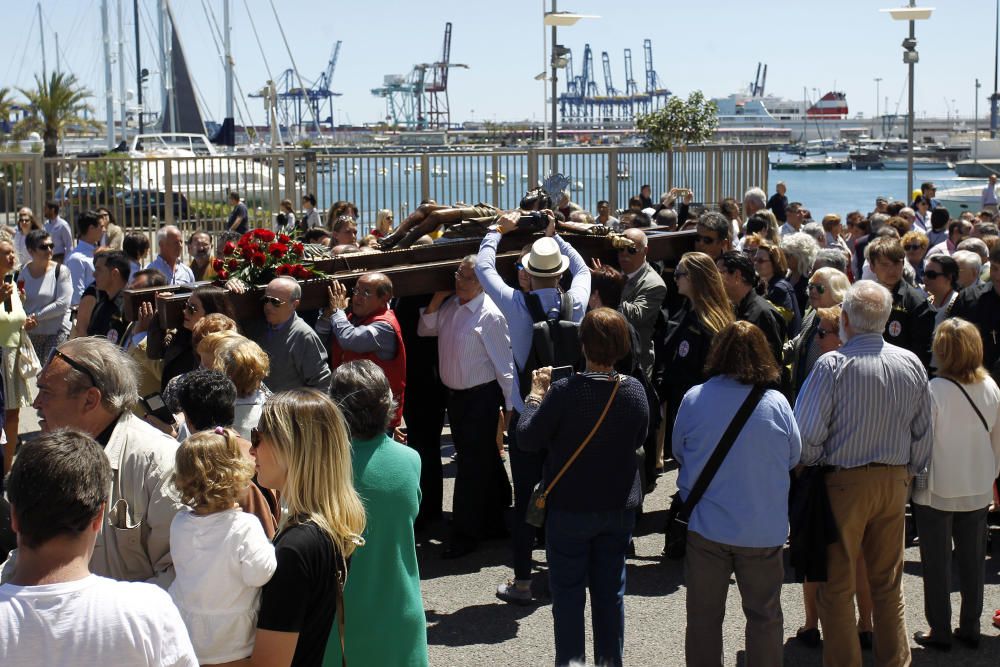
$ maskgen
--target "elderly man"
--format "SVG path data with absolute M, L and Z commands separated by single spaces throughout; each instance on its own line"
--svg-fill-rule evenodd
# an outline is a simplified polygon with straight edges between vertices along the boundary
M 982 269 L 982 259 L 980 255 L 970 250 L 961 249 L 954 252 L 951 256 L 957 264 L 959 271 L 957 281 L 959 290 L 969 287 L 978 283 Z
M 732 245 L 731 233 L 732 227 L 729 221 L 721 214 L 713 211 L 703 213 L 699 218 L 697 224 L 697 235 L 694 242 L 695 250 L 707 254 L 714 260 L 718 260 L 721 255 L 731 249 Z
M 191 259 L 189 266 L 193 274 L 195 281 L 213 280 L 217 277 L 213 268 L 212 239 L 206 231 L 196 231 L 188 238 L 188 253 Z
M 884 332 L 886 341 L 913 352 L 922 362 L 927 369 L 930 364 L 931 350 L 934 328 L 935 314 L 927 297 L 922 291 L 912 286 L 902 279 L 905 253 L 899 239 L 880 237 L 871 242 L 868 247 L 869 262 L 878 282 L 892 294 L 893 307 Z
M 930 248 L 925 257 L 929 258 L 934 255 L 943 253 L 950 255 L 954 253 L 958 248 L 959 243 L 970 236 L 973 230 L 973 224 L 966 219 L 951 220 L 947 227 L 948 236 L 946 240 Z
M 120 251 L 106 251 L 98 254 L 94 260 L 94 279 L 98 292 L 98 299 L 88 323 L 87 336 L 101 336 L 116 344 L 120 343 L 129 324 L 123 313 L 124 290 L 130 277 L 129 259 Z
M 759 211 L 766 209 L 767 205 L 767 195 L 760 187 L 752 187 L 745 192 L 743 199 L 743 206 L 744 220 L 746 220 Z
M 619 309 L 638 334 L 640 346 L 638 353 L 638 363 L 651 381 L 652 377 L 653 353 L 652 335 L 661 306 L 667 294 L 665 283 L 659 274 L 646 260 L 648 252 L 648 239 L 642 230 L 633 228 L 625 231 L 624 236 L 633 242 L 633 247 L 618 249 L 618 263 L 626 278 Z
M 800 231 L 803 223 L 804 217 L 802 205 L 800 202 L 791 202 L 786 209 L 786 220 L 779 230 L 782 237 L 796 233 Z
M 860 665 L 862 661 L 854 610 L 855 566 L 859 555 L 864 555 L 874 606 L 874 648 L 876 665 L 910 665 L 910 653 L 903 612 L 902 583 L 905 507 L 912 477 L 925 469 L 930 457 L 932 438 L 930 401 L 923 362 L 911 352 L 888 343 L 881 337 L 893 309 L 893 297 L 885 287 L 871 281 L 859 281 L 845 293 L 839 335 L 847 341 L 839 350 L 820 356 L 797 397 L 795 411 L 802 438 L 802 464 L 823 464 L 833 470 L 825 475 L 830 504 L 837 527 L 838 539 L 827 548 L 827 581 L 819 585 L 818 606 L 824 633 L 824 665 Z
M 450 541 L 442 556 L 446 558 L 456 558 L 473 551 L 480 540 L 492 534 L 505 534 L 504 513 L 511 501 L 511 488 L 496 445 L 497 419 L 501 406 L 511 411 L 514 382 L 514 364 L 506 319 L 491 298 L 485 294 L 475 273 L 476 255 L 469 255 L 463 259 L 455 273 L 455 291 L 437 292 L 421 316 L 417 332 L 422 336 L 438 336 L 440 377 L 448 390 L 447 407 L 455 449 L 458 454 Z
M 166 589 L 175 577 L 169 546 L 169 530 L 174 515 L 182 506 L 171 481 L 177 442 L 131 413 L 138 400 L 136 385 L 137 369 L 134 362 L 118 346 L 103 338 L 90 337 L 71 340 L 60 345 L 37 379 L 38 393 L 33 405 L 38 412 L 41 430 L 46 433 L 62 428 L 76 429 L 94 438 L 104 449 L 112 468 L 111 494 L 90 566 L 94 574 L 127 581 L 149 581 Z
M 974 285 L 961 291 L 952 311 L 953 316 L 962 317 L 976 324 L 981 336 L 983 345 L 983 364 L 991 373 L 995 380 L 1000 378 L 1000 243 L 990 252 L 990 282 Z
M 79 305 L 84 291 L 93 282 L 94 274 L 94 255 L 103 233 L 100 218 L 96 211 L 87 211 L 80 214 L 78 220 L 79 241 L 64 263 L 71 276 L 73 291 L 71 306 L 75 308 Z
M 277 277 L 269 283 L 262 298 L 264 321 L 251 322 L 248 326 L 249 335 L 268 353 L 270 361 L 270 371 L 264 382 L 271 391 L 276 392 L 305 387 L 319 390 L 325 393 L 329 387 L 331 375 L 326 348 L 321 337 L 295 312 L 301 301 L 301 286 L 291 277 Z
M 73 233 L 68 222 L 59 216 L 60 206 L 58 202 L 53 200 L 46 203 L 44 207 L 44 215 L 45 219 L 44 228 L 52 238 L 54 244 L 53 253 L 53 260 L 61 263 L 73 247 Z
M 317 322 L 316 331 L 324 340 L 331 334 L 331 367 L 335 368 L 344 362 L 368 358 L 382 368 L 392 389 L 396 408 L 390 427 L 395 428 L 401 423 L 405 394 L 406 372 L 406 354 L 399 323 L 389 304 L 393 294 L 392 281 L 384 274 L 370 271 L 359 278 L 352 292 L 353 298 L 348 298 L 346 288 L 337 280 L 328 288 L 329 302 Z
M 500 217 L 481 242 L 476 268 L 476 273 L 486 293 L 500 308 L 508 322 L 514 361 L 519 373 L 525 371 L 531 350 L 535 318 L 529 300 L 543 313 L 560 318 L 564 299 L 558 288 L 561 277 L 568 268 L 572 275 L 572 284 L 565 296 L 570 306 L 572 320 L 578 323 L 582 321 L 590 295 L 591 276 L 585 261 L 575 249 L 555 234 L 555 219 L 548 211 L 543 213 L 549 218 L 545 236 L 533 242 L 530 252 L 522 257 L 521 263 L 530 280 L 528 294 L 508 286 L 496 270 L 496 251 L 502 236 L 516 230 L 522 213 L 517 209 Z M 513 544 L 514 578 L 499 585 L 496 595 L 502 600 L 516 604 L 530 604 L 532 597 L 531 588 L 532 552 L 536 531 L 523 520 L 532 490 L 541 477 L 543 460 L 539 454 L 518 449 L 514 435 L 519 414 L 523 409 L 522 397 L 519 389 L 512 397 L 513 413 L 508 427 L 511 469 L 514 485 Z
M 757 326 L 764 334 L 779 366 L 783 367 L 783 348 L 787 334 L 787 325 L 784 318 L 773 305 L 757 293 L 754 288 L 757 282 L 756 273 L 751 260 L 746 254 L 738 251 L 730 251 L 723 254 L 716 262 L 720 272 L 725 290 L 730 300 L 735 305 L 736 319 L 747 321 Z
M 157 232 L 157 238 L 159 253 L 157 257 L 147 265 L 146 269 L 155 269 L 161 272 L 167 279 L 169 285 L 176 285 L 189 284 L 195 282 L 194 274 L 190 268 L 182 263 L 180 259 L 183 247 L 183 237 L 181 232 L 176 226 L 166 225 Z

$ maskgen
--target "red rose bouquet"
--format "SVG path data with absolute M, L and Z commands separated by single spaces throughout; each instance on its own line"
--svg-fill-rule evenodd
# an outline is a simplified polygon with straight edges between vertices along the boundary
M 278 234 L 266 229 L 253 229 L 243 235 L 237 243 L 227 242 L 223 249 L 223 257 L 214 259 L 213 267 L 219 279 L 237 278 L 248 285 L 257 285 L 266 283 L 277 276 L 288 276 L 301 280 L 316 277 L 324 277 L 323 273 L 302 264 L 304 249 L 303 244 L 295 241 L 285 234 Z

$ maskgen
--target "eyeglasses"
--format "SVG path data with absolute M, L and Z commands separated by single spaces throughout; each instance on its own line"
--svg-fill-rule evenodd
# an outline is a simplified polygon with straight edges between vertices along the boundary
M 911 244 L 907 245 L 904 245 L 904 250 L 908 252 L 915 251 L 923 249 L 923 246 L 919 244 Z
M 826 288 L 823 284 L 817 283 L 809 283 L 807 287 L 810 292 L 814 291 L 821 295 L 826 292 Z
M 50 243 L 43 243 L 38 245 L 38 250 L 52 250 L 54 247 L 54 243 L 48 242 Z
M 51 363 L 52 359 L 57 357 L 63 360 L 68 365 L 75 370 L 85 375 L 90 381 L 93 386 L 99 388 L 98 383 L 92 371 L 82 364 L 57 349 L 53 349 L 46 364 Z
M 689 271 L 679 270 L 679 269 L 674 271 L 674 276 L 675 280 L 679 278 L 686 277 L 689 275 Z
M 945 273 L 929 269 L 925 269 L 924 274 L 925 279 L 936 279 L 940 277 L 945 277 Z
M 190 301 L 185 303 L 184 307 L 184 311 L 185 311 L 193 315 L 198 311 L 198 306 Z M 272 297 L 265 297 L 265 299 L 270 298 L 274 298 Z
M 821 339 L 825 338 L 825 336 L 830 335 L 835 335 L 839 332 L 827 330 L 821 327 L 817 328 L 817 329 L 817 337 Z
M 273 296 L 264 296 L 260 299 L 263 304 L 270 305 L 274 307 L 278 307 L 286 304 L 287 302 L 277 298 Z M 191 305 L 187 303 L 186 308 Z
M 259 447 L 262 437 L 262 431 L 255 427 L 251 429 L 251 437 L 250 439 L 252 448 L 256 448 Z
M 706 245 L 710 245 L 716 243 L 718 239 L 710 237 L 703 235 L 699 235 L 695 237 L 695 243 L 700 243 Z

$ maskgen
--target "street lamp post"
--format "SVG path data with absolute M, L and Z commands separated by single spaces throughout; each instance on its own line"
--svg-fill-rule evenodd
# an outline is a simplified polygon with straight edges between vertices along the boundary
M 975 81 L 975 94 L 974 127 L 974 137 L 973 156 L 974 160 L 978 160 L 978 108 L 979 92 L 981 85 L 978 77 Z
M 551 57 L 550 61 L 551 75 L 551 145 L 554 149 L 557 145 L 557 70 L 565 65 L 568 49 L 557 44 L 557 26 L 569 27 L 576 24 L 580 19 L 589 18 L 600 18 L 599 16 L 578 14 L 567 12 L 557 12 L 557 5 L 556 0 L 551 0 L 551 11 L 544 14 L 543 24 L 551 27 Z M 555 152 L 552 156 L 552 171 L 555 172 L 557 166 Z
M 908 90 L 907 155 L 907 188 L 905 201 L 911 201 L 913 192 L 914 106 L 914 66 L 919 60 L 919 55 L 916 50 L 915 27 L 915 21 L 929 18 L 934 8 L 917 8 L 914 0 L 909 0 L 909 5 L 903 8 L 882 10 L 881 11 L 890 13 L 892 19 L 909 21 L 909 33 L 907 38 L 903 40 L 903 62 L 908 65 Z

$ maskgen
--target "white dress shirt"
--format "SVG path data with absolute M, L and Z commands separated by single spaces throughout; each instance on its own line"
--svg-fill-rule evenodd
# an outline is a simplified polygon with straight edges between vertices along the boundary
M 506 409 L 511 411 L 514 364 L 507 322 L 499 308 L 483 291 L 478 296 L 461 305 L 457 297 L 451 297 L 434 313 L 421 312 L 417 333 L 422 336 L 438 336 L 439 369 L 442 382 L 449 388 L 455 390 L 467 389 L 496 380 L 502 389 Z
M 159 255 L 145 267 L 148 269 L 155 269 L 161 272 L 167 279 L 169 285 L 173 285 L 190 284 L 195 282 L 194 274 L 190 268 L 178 259 L 176 265 L 171 267 L 161 255 Z

